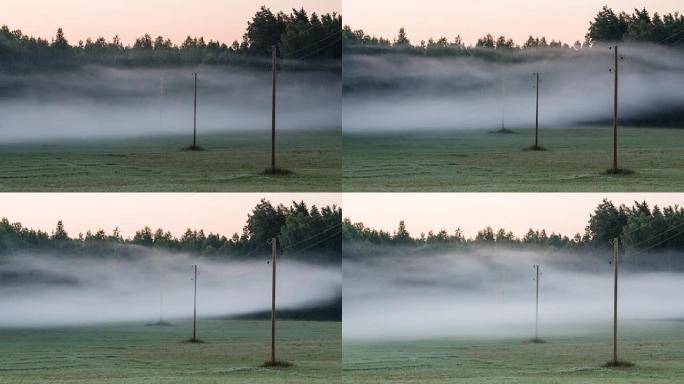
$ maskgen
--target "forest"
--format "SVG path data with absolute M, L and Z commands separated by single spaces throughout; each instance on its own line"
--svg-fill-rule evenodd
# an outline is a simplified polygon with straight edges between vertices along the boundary
M 605 198 L 590 215 L 587 225 L 583 234 L 578 233 L 571 237 L 558 233 L 550 233 L 543 229 L 531 229 L 522 237 L 517 237 L 510 231 L 503 228 L 496 230 L 490 227 L 480 230 L 473 238 L 466 238 L 460 229 L 450 233 L 443 229 L 436 232 L 422 233 L 417 237 L 410 234 L 404 221 L 400 222 L 397 229 L 392 233 L 367 227 L 362 223 L 353 223 L 346 217 L 343 222 L 343 241 L 367 243 L 381 246 L 426 247 L 448 247 L 488 245 L 511 247 L 531 247 L 555 249 L 582 250 L 610 249 L 612 239 L 619 238 L 623 249 L 632 252 L 684 251 L 684 208 L 677 206 L 660 207 L 656 205 L 651 208 L 646 202 L 636 202 L 631 206 L 621 205 L 617 206 Z
M 459 34 L 452 41 L 443 36 L 436 39 L 432 38 L 416 43 L 411 42 L 404 28 L 400 28 L 398 34 L 393 40 L 383 37 L 370 36 L 361 29 L 355 30 L 345 24 L 342 33 L 342 42 L 345 52 L 371 54 L 398 52 L 415 55 L 436 56 L 487 56 L 494 52 L 504 53 L 521 52 L 531 48 L 560 48 L 577 50 L 607 43 L 626 42 L 646 42 L 670 46 L 684 46 L 684 16 L 676 12 L 662 15 L 656 12 L 651 15 L 647 9 L 635 9 L 630 15 L 624 11 L 617 13 L 605 5 L 591 21 L 583 41 L 577 40 L 573 43 L 550 40 L 543 36 L 531 36 L 521 44 L 515 43 L 511 38 L 504 36 L 497 37 L 487 34 L 479 38 L 474 46 L 465 44 Z
M 137 246 L 173 252 L 180 252 L 213 259 L 236 259 L 241 260 L 264 259 L 265 255 L 270 257 L 272 237 L 278 237 L 278 249 L 285 257 L 315 263 L 339 263 L 341 259 L 341 208 L 334 206 L 308 207 L 305 202 L 294 202 L 289 206 L 275 205 L 263 198 L 249 214 L 241 234 L 235 233 L 229 238 L 221 234 L 189 229 L 181 236 L 177 237 L 161 228 L 154 230 L 148 227 L 141 228 L 131 238 L 124 238 L 118 229 L 108 234 L 104 230 L 90 231 L 73 236 L 66 232 L 63 221 L 59 221 L 51 233 L 26 227 L 19 223 L 12 223 L 6 218 L 0 219 L 0 257 L 14 253 L 45 253 L 105 257 L 134 257 Z
M 15 71 L 74 69 L 85 65 L 96 65 L 130 67 L 149 67 L 195 65 L 214 65 L 268 63 L 258 58 L 270 57 L 272 45 L 277 45 L 279 56 L 291 60 L 318 61 L 328 59 L 339 59 L 341 55 L 341 15 L 330 13 L 319 15 L 315 13 L 308 14 L 303 8 L 287 14 L 282 11 L 275 13 L 263 5 L 248 23 L 241 42 L 236 40 L 230 44 L 212 40 L 206 41 L 204 37 L 189 36 L 179 45 L 164 37 L 146 34 L 136 39 L 133 45 L 124 45 L 117 35 L 110 40 L 100 37 L 74 43 L 68 41 L 62 28 L 58 29 L 54 38 L 49 41 L 43 38 L 26 35 L 20 29 L 12 30 L 6 25 L 0 26 L 0 70 Z

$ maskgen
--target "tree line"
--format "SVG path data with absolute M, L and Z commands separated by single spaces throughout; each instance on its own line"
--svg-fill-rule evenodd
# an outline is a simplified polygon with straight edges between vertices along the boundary
M 189 36 L 178 45 L 168 38 L 146 34 L 136 39 L 132 45 L 124 45 L 117 35 L 110 40 L 100 37 L 71 44 L 65 37 L 63 29 L 59 28 L 53 40 L 26 35 L 20 30 L 12 30 L 6 25 L 0 26 L 0 68 L 11 70 L 70 68 L 91 64 L 114 66 L 172 66 L 205 64 L 212 65 L 251 63 L 256 58 L 270 56 L 272 46 L 277 44 L 280 56 L 286 59 L 316 60 L 325 59 L 339 59 L 341 55 L 341 36 L 342 22 L 341 15 L 330 13 L 319 15 L 315 13 L 309 15 L 303 8 L 289 13 L 279 12 L 275 13 L 263 5 L 250 20 L 241 41 L 236 40 L 231 44 Z
M 478 38 L 474 46 L 466 46 L 459 34 L 452 40 L 442 37 L 414 44 L 410 41 L 404 28 L 400 28 L 397 36 L 392 40 L 381 37 L 370 36 L 360 29 L 354 30 L 348 25 L 344 26 L 342 33 L 343 46 L 352 52 L 367 53 L 399 50 L 405 53 L 433 56 L 450 55 L 475 55 L 484 50 L 519 51 L 531 48 L 561 48 L 578 50 L 597 44 L 627 41 L 640 42 L 648 42 L 671 46 L 684 46 L 684 16 L 676 12 L 662 15 L 656 12 L 651 15 L 645 8 L 641 10 L 635 9 L 631 15 L 625 12 L 615 13 L 609 6 L 604 6 L 589 24 L 588 31 L 583 41 L 578 40 L 571 44 L 562 41 L 548 40 L 543 36 L 531 36 L 519 46 L 512 39 L 505 36 L 494 37 L 491 33 Z
M 263 198 L 249 214 L 242 233 L 236 233 L 229 237 L 216 233 L 206 233 L 202 230 L 187 229 L 179 238 L 161 228 L 154 230 L 147 226 L 135 232 L 132 237 L 124 238 L 117 228 L 108 234 L 103 229 L 93 232 L 89 231 L 72 236 L 68 234 L 62 221 L 58 221 L 56 227 L 51 233 L 26 227 L 19 223 L 12 223 L 6 218 L 0 219 L 0 255 L 21 252 L 46 252 L 75 255 L 94 256 L 119 256 L 123 257 L 135 255 L 136 249 L 132 245 L 172 252 L 187 252 L 194 255 L 218 259 L 240 259 L 261 258 L 271 253 L 271 238 L 278 238 L 278 248 L 285 256 L 313 262 L 339 262 L 341 258 L 341 225 L 342 213 L 340 208 L 335 206 L 310 207 L 304 202 L 293 202 L 289 207 L 282 205 L 274 205 Z
M 660 207 L 656 205 L 652 208 L 645 202 L 636 202 L 631 206 L 624 205 L 616 206 L 611 201 L 604 199 L 591 214 L 587 225 L 583 234 L 578 233 L 571 237 L 558 233 L 548 232 L 543 229 L 539 230 L 531 229 L 522 237 L 516 237 L 512 232 L 502 228 L 497 230 L 489 226 L 481 230 L 472 238 L 466 238 L 460 228 L 451 233 L 444 229 L 434 232 L 422 233 L 418 236 L 412 236 L 407 229 L 406 223 L 402 220 L 394 232 L 390 232 L 366 227 L 363 223 L 353 223 L 346 217 L 343 222 L 343 242 L 363 242 L 381 246 L 405 246 L 414 247 L 427 246 L 446 247 L 474 245 L 530 246 L 559 249 L 606 249 L 610 247 L 612 239 L 619 238 L 623 249 L 633 252 L 657 252 L 673 250 L 684 251 L 684 208 L 677 206 Z

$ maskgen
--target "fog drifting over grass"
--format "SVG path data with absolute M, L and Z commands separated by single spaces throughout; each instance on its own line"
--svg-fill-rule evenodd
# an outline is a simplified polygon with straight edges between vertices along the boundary
M 37 140 L 92 139 L 167 134 L 192 134 L 193 120 L 193 72 L 199 73 L 197 125 L 199 134 L 247 131 L 269 133 L 271 128 L 271 72 L 264 69 L 253 70 L 240 67 L 219 67 L 167 69 L 116 69 L 90 66 L 78 71 L 31 74 L 0 73 L 0 132 L 0 143 Z M 339 72 L 282 70 L 278 74 L 278 130 L 336 128 L 340 126 L 341 81 Z M 164 85 L 164 102 L 160 102 L 161 81 Z
M 613 54 L 606 46 L 576 51 L 568 49 L 528 50 L 498 62 L 474 58 L 433 58 L 396 54 L 370 55 L 350 54 L 344 56 L 344 88 L 343 123 L 345 132 L 412 131 L 423 129 L 484 129 L 491 130 L 500 128 L 503 114 L 507 128 L 533 128 L 535 115 L 535 72 L 540 72 L 540 127 L 570 127 L 578 124 L 612 120 L 613 76 L 609 70 L 613 65 Z M 684 107 L 684 50 L 651 45 L 626 45 L 619 48 L 624 60 L 620 65 L 620 119 L 635 119 L 661 112 L 671 112 Z
M 530 338 L 534 336 L 535 297 L 534 264 L 541 263 L 540 296 L 540 337 L 561 331 L 582 333 L 590 323 L 605 323 L 607 336 L 612 325 L 613 276 L 610 251 L 592 258 L 564 252 L 511 251 L 500 249 L 480 249 L 472 251 L 450 252 L 434 255 L 404 255 L 400 250 L 393 256 L 345 259 L 343 269 L 343 338 L 350 341 L 418 339 L 453 337 L 519 337 Z M 663 319 L 684 318 L 684 277 L 681 273 L 667 272 L 640 273 L 637 268 L 625 261 L 620 281 L 619 308 L 621 319 Z
M 96 257 L 92 258 L 21 254 L 6 256 L 0 261 L 0 327 L 29 327 L 70 325 L 127 321 L 157 322 L 160 316 L 160 291 L 162 316 L 165 321 L 192 317 L 193 293 L 192 264 L 199 264 L 197 311 L 199 317 L 238 315 L 270 310 L 271 302 L 271 267 L 265 261 L 235 262 L 216 262 L 194 259 L 182 254 L 166 254 L 156 251 L 141 251 L 133 258 Z M 341 274 L 339 268 L 309 265 L 287 260 L 278 263 L 277 296 L 278 309 L 292 309 L 338 298 L 341 291 Z

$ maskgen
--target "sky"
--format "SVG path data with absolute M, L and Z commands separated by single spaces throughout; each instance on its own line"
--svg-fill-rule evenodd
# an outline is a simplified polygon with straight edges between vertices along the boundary
M 229 193 L 50 193 L 3 193 L 0 202 L 0 217 L 6 217 L 12 222 L 20 222 L 26 227 L 38 229 L 51 233 L 59 219 L 63 220 L 66 231 L 73 237 L 88 230 L 95 231 L 103 228 L 108 234 L 118 227 L 124 237 L 130 237 L 138 230 L 146 226 L 168 230 L 177 237 L 189 228 L 231 236 L 234 232 L 241 233 L 248 214 L 261 198 L 265 198 L 273 204 L 283 203 L 288 206 L 293 200 L 306 202 L 308 206 L 340 205 L 340 195 L 333 193 Z
M 488 33 L 512 37 L 516 43 L 522 44 L 530 34 L 537 36 L 546 36 L 547 40 L 558 39 L 571 44 L 577 40 L 583 41 L 590 22 L 603 5 L 607 5 L 617 12 L 623 10 L 631 13 L 633 9 L 646 7 L 651 12 L 667 13 L 684 10 L 684 3 L 680 0 L 545 0 L 500 0 L 478 1 L 428 0 L 417 1 L 412 0 L 343 0 L 343 19 L 345 25 L 349 25 L 354 29 L 362 29 L 368 34 L 394 39 L 400 27 L 405 27 L 409 39 L 415 44 L 432 37 L 446 36 L 452 42 L 454 37 L 460 34 L 465 43 L 473 45 L 478 38 Z
M 204 0 L 200 2 L 190 2 L 182 0 L 150 0 L 146 1 L 124 0 L 113 1 L 105 0 L 7 0 L 3 2 L 0 14 L 0 24 L 6 24 L 12 29 L 20 29 L 26 34 L 48 38 L 54 37 L 58 27 L 63 27 L 66 39 L 73 44 L 88 37 L 96 38 L 101 35 L 111 42 L 112 37 L 118 34 L 124 44 L 132 44 L 136 38 L 148 33 L 154 36 L 161 35 L 170 38 L 176 43 L 180 43 L 188 35 L 204 36 L 206 40 L 213 39 L 230 44 L 235 40 L 241 40 L 249 21 L 262 4 L 274 11 L 285 11 L 289 13 L 291 9 L 304 7 L 309 12 L 325 13 L 334 12 L 340 13 L 342 0 Z
M 529 228 L 540 229 L 572 236 L 576 233 L 583 233 L 591 213 L 605 197 L 617 205 L 623 203 L 631 206 L 634 201 L 646 201 L 651 205 L 684 205 L 684 193 L 580 193 L 452 193 L 400 193 L 382 194 L 345 193 L 343 197 L 343 216 L 355 222 L 361 221 L 368 227 L 394 232 L 400 220 L 404 219 L 411 236 L 418 236 L 431 230 L 436 232 L 445 228 L 450 234 L 459 226 L 466 237 L 474 237 L 478 231 L 489 225 L 496 229 L 503 227 L 518 236 L 523 236 Z

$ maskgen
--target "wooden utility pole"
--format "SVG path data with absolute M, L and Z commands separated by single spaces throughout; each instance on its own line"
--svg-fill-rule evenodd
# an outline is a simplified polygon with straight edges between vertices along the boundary
M 613 320 L 613 362 L 616 363 L 618 362 L 618 298 L 618 281 L 619 259 L 619 242 L 618 238 L 615 238 L 613 244 L 614 283 L 614 304 L 613 308 L 614 312 Z
M 160 279 L 160 283 L 159 302 L 159 324 L 162 324 L 163 322 L 163 315 L 162 317 L 163 311 L 163 293 L 161 284 L 161 280 Z
M 534 147 L 535 149 L 539 148 L 538 139 L 539 117 L 539 72 L 536 72 L 536 104 L 535 125 L 535 142 Z
M 197 77 L 197 73 L 194 73 L 194 109 L 193 130 L 193 140 L 192 149 L 197 149 L 196 142 L 196 131 L 197 109 L 197 84 L 198 82 Z
M 539 269 L 539 265 L 535 265 L 536 277 L 535 279 L 536 283 L 536 292 L 535 313 L 535 341 L 538 340 L 538 317 L 539 309 L 538 311 L 539 305 L 539 275 L 540 277 Z
M 613 68 L 614 76 L 614 102 L 613 125 L 613 171 L 617 173 L 618 171 L 617 149 L 618 141 L 617 143 L 618 137 L 618 64 L 619 62 L 618 47 L 616 44 L 614 47 L 614 70 Z
M 160 98 L 159 111 L 160 131 L 163 129 L 163 114 L 164 94 L 164 81 L 163 77 L 160 77 Z
M 277 57 L 277 45 L 273 45 L 272 48 L 272 144 L 271 165 L 271 169 L 274 173 L 276 170 L 276 89 Z
M 272 308 L 271 329 L 272 333 L 271 338 L 271 363 L 275 364 L 276 362 L 275 340 L 276 324 L 276 272 L 277 240 L 274 236 L 272 239 L 272 300 Z
M 164 323 L 163 318 L 163 276 L 161 272 L 160 271 L 159 278 L 159 320 L 158 324 L 160 325 Z
M 506 103 L 505 96 L 505 79 L 502 79 L 502 85 L 501 92 L 502 90 L 501 101 L 501 131 L 505 131 L 505 101 Z
M 197 285 L 198 267 L 197 265 L 193 265 L 194 279 L 194 294 L 193 315 L 193 333 L 192 340 L 193 342 L 197 341 L 196 332 L 197 310 Z

